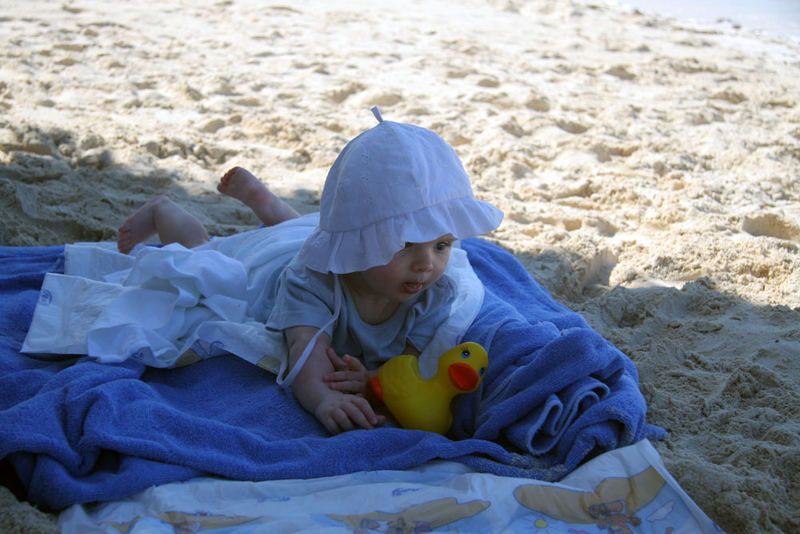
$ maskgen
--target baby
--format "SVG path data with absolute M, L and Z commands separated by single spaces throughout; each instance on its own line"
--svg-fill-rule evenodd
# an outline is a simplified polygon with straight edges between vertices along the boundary
M 342 150 L 328 173 L 321 199 L 318 223 L 277 279 L 275 298 L 266 321 L 266 329 L 283 335 L 287 354 L 278 381 L 290 386 L 298 402 L 332 434 L 356 428 L 370 429 L 384 422 L 365 397 L 370 371 L 394 355 L 422 353 L 454 315 L 463 315 L 458 293 L 476 288 L 463 280 L 477 279 L 466 261 L 450 262 L 456 241 L 489 232 L 501 223 L 502 211 L 474 197 L 468 178 L 455 151 L 434 132 L 420 127 L 383 120 L 376 107 L 372 110 L 380 124 L 356 137 Z M 164 196 L 152 198 L 120 227 L 118 246 L 123 254 L 156 232 L 163 243 L 177 242 L 189 248 L 209 243 L 203 224 Z M 219 191 L 240 200 L 253 209 L 266 226 L 277 228 L 300 215 L 243 168 L 235 167 L 220 180 Z

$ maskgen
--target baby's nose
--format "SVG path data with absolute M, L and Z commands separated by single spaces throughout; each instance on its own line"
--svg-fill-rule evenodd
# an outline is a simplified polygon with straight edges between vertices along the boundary
M 415 255 L 413 266 L 414 270 L 418 272 L 427 272 L 433 270 L 432 252 L 425 250 L 419 250 Z

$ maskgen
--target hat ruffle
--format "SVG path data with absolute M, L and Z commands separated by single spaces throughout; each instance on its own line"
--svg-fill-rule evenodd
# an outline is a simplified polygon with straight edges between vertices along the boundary
M 389 263 L 394 255 L 409 242 L 415 243 L 428 242 L 444 235 L 451 234 L 458 239 L 465 239 L 486 233 L 498 227 L 503 217 L 503 212 L 488 202 L 481 201 L 471 196 L 447 200 L 412 212 L 388 217 L 360 228 L 338 232 L 329 232 L 318 226 L 306 240 L 299 254 L 300 258 L 307 267 L 318 272 L 341 274 L 362 271 Z

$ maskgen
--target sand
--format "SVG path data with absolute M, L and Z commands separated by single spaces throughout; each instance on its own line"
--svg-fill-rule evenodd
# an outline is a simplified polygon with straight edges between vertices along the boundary
M 749 33 L 728 23 L 704 26 L 583 0 L 374 2 L 363 0 L 286 3 L 252 0 L 107 2 L 78 0 L 65 2 L 30 1 L 0 6 L 0 245 L 46 245 L 85 240 L 115 240 L 117 226 L 152 194 L 165 193 L 199 217 L 213 234 L 224 235 L 253 227 L 257 220 L 244 208 L 214 191 L 219 176 L 233 164 L 248 167 L 303 213 L 316 210 L 326 170 L 348 139 L 375 123 L 368 107 L 378 104 L 387 119 L 416 123 L 436 130 L 456 148 L 471 176 L 476 194 L 505 210 L 504 224 L 487 238 L 511 251 L 556 298 L 579 312 L 637 363 L 651 422 L 667 428 L 670 437 L 655 444 L 673 475 L 706 513 L 728 532 L 790 532 L 800 528 L 800 105 L 800 44 L 786 39 Z M 41 531 L 41 518 L 0 488 L 0 530 Z

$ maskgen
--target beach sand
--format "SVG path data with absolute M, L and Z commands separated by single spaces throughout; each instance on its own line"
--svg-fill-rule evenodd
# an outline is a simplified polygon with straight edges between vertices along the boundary
M 667 429 L 670 437 L 655 444 L 672 474 L 703 510 L 727 532 L 787 532 L 800 530 L 800 149 L 800 44 L 725 25 L 703 26 L 583 0 L 374 2 L 363 0 L 286 3 L 251 0 L 106 2 L 85 0 L 44 2 L 33 0 L 0 7 L 0 244 L 22 246 L 116 239 L 118 226 L 151 195 L 164 192 L 200 218 L 212 234 L 225 235 L 254 227 L 258 222 L 244 207 L 214 191 L 220 175 L 234 164 L 248 167 L 303 213 L 316 210 L 326 170 L 347 140 L 376 123 L 368 108 L 379 104 L 385 119 L 415 123 L 435 130 L 456 148 L 471 176 L 476 195 L 505 210 L 503 226 L 486 238 L 513 252 L 535 278 L 636 361 L 651 422 Z M 54 514 L 41 516 L 0 487 L 0 532 L 40 532 L 54 526 Z

